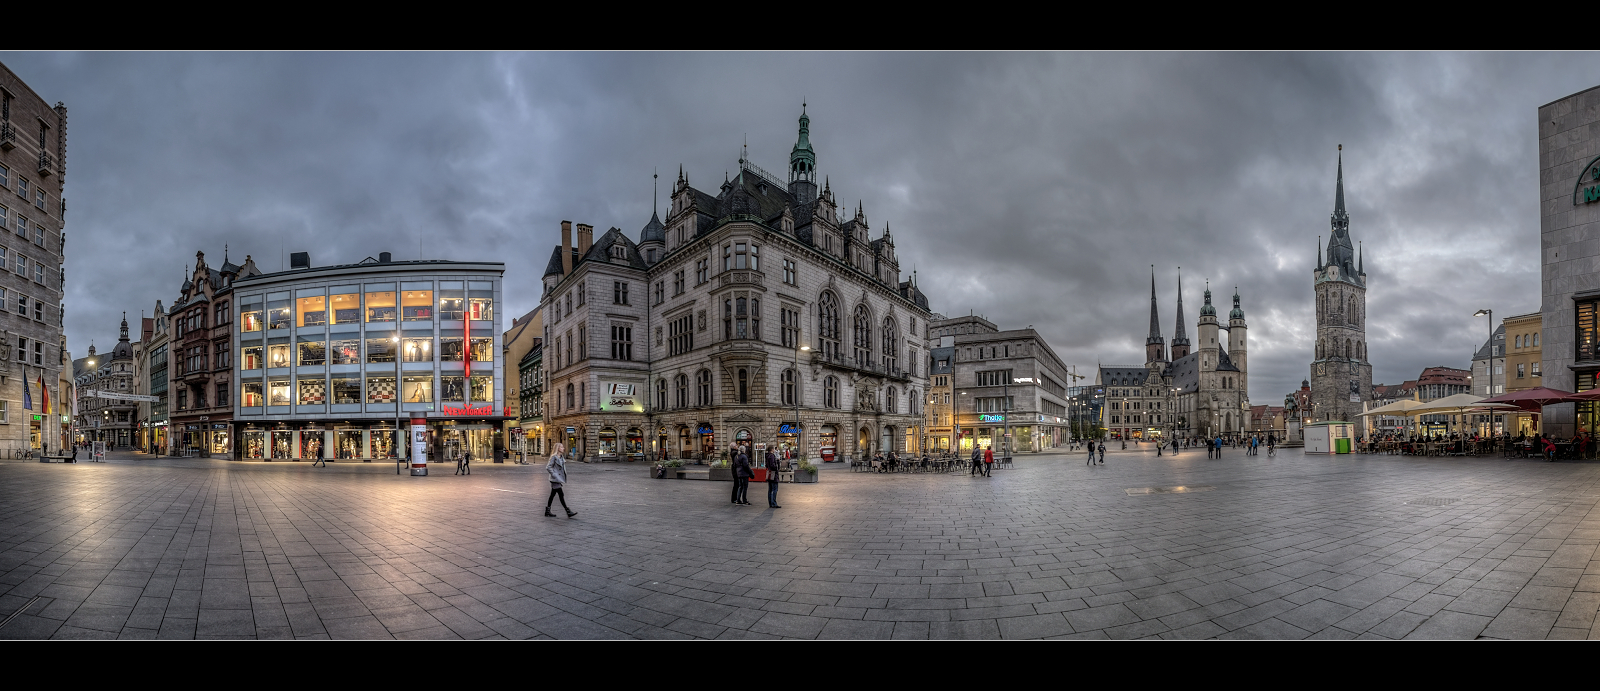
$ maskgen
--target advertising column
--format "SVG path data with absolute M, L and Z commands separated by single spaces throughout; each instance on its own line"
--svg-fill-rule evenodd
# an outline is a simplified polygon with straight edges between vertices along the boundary
M 422 418 L 411 418 L 411 476 L 427 476 L 427 463 L 428 457 L 426 420 Z

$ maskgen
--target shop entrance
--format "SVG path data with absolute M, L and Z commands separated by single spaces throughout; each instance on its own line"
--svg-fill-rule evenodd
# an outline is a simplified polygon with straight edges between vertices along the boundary
M 644 460 L 644 439 L 642 429 L 635 427 L 627 430 L 622 451 L 627 459 L 635 461 L 640 461 Z
M 754 454 L 754 449 L 753 436 L 750 430 L 746 428 L 741 428 L 736 431 L 734 436 L 735 442 L 748 455 Z
M 864 459 L 869 457 L 872 451 L 871 446 L 872 437 L 871 430 L 867 427 L 863 427 L 858 430 L 857 446 L 860 457 Z
M 799 438 L 800 427 L 794 423 L 782 423 L 779 428 L 777 436 L 777 450 L 780 457 L 786 460 L 798 457 L 800 453 Z
M 703 423 L 698 426 L 697 430 L 700 438 L 700 447 L 699 452 L 702 459 L 710 459 L 716 457 L 716 445 L 714 428 L 708 424 Z
M 895 450 L 894 442 L 895 436 L 895 426 L 886 425 L 882 430 L 879 449 L 886 454 Z
M 819 444 L 819 450 L 824 462 L 833 462 L 837 460 L 837 431 L 834 425 L 824 425 L 820 427 Z
M 453 463 L 460 459 L 462 453 L 470 453 L 473 461 L 490 462 L 493 458 L 493 430 L 491 425 L 483 424 L 443 426 L 440 430 L 440 448 L 446 462 Z
M 681 425 L 678 429 L 678 438 L 679 444 L 674 455 L 680 459 L 688 459 L 692 457 L 693 449 L 689 427 Z

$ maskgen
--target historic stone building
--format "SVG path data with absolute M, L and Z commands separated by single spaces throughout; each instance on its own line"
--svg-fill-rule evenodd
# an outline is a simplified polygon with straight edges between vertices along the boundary
M 168 343 L 169 449 L 173 452 L 185 452 L 225 458 L 233 457 L 235 449 L 231 422 L 234 418 L 233 371 L 233 286 L 235 280 L 261 274 L 248 255 L 242 267 L 230 264 L 225 250 L 224 262 L 220 268 L 212 268 L 206 263 L 203 252 L 197 252 L 192 278 L 186 278 L 179 297 L 168 310 L 172 328 Z
M 1358 422 L 1364 409 L 1363 402 L 1371 397 L 1372 368 L 1367 358 L 1367 345 L 1365 341 L 1367 277 L 1362 266 L 1362 258 L 1351 242 L 1342 178 L 1342 153 L 1338 165 L 1335 205 L 1330 221 L 1331 230 L 1325 262 L 1319 241 L 1318 263 L 1314 273 L 1314 288 L 1316 303 L 1316 326 L 1315 359 L 1310 367 L 1312 398 L 1311 420 Z
M 1177 322 L 1170 354 L 1160 329 L 1154 276 L 1152 280 L 1149 335 L 1146 340 L 1147 362 L 1142 366 L 1099 366 L 1095 385 L 1104 389 L 1104 405 L 1099 422 L 1111 438 L 1136 439 L 1170 435 L 1191 436 L 1240 435 L 1248 430 L 1250 422 L 1248 387 L 1248 328 L 1236 289 L 1226 328 L 1219 322 L 1208 286 L 1197 324 L 1199 345 L 1194 350 L 1185 330 L 1180 277 L 1177 304 Z
M 0 452 L 10 453 L 46 445 L 57 448 L 63 426 L 60 410 L 64 398 L 60 390 L 48 391 L 54 415 L 44 415 L 41 385 L 52 387 L 62 376 L 64 229 L 64 192 L 67 108 L 59 102 L 52 107 L 6 66 L 0 64 L 0 332 L 0 429 Z M 31 398 L 35 407 L 26 410 L 23 403 Z
M 674 183 L 665 223 L 654 213 L 636 242 L 614 227 L 596 239 L 590 226 L 578 224 L 575 247 L 570 223 L 562 222 L 562 245 L 554 249 L 543 278 L 544 358 L 549 380 L 546 437 L 576 448 L 588 458 L 645 458 L 646 453 L 669 453 L 674 457 L 713 457 L 738 440 L 823 459 L 914 447 L 927 380 L 925 364 L 928 303 L 913 281 L 902 281 L 894 240 L 888 229 L 873 237 L 862 205 L 849 217 L 840 214 L 829 184 L 817 185 L 816 155 L 809 141 L 809 118 L 802 112 L 786 184 L 741 156 L 737 172 L 712 193 L 692 187 L 682 170 Z
M 138 445 L 139 407 L 137 402 L 117 397 L 138 393 L 140 374 L 138 344 L 131 342 L 125 313 L 120 325 L 119 340 L 110 353 L 98 354 L 92 344 L 86 358 L 74 363 L 76 389 L 78 397 L 78 418 L 76 423 L 83 440 L 103 441 L 109 449 L 131 449 Z

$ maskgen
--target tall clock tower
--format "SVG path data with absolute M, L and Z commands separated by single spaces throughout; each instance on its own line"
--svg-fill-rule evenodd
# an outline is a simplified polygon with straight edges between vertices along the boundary
M 1326 247 L 1326 262 L 1323 258 L 1323 248 L 1319 246 L 1317 267 L 1314 271 L 1314 290 L 1316 302 L 1316 338 L 1314 360 L 1311 366 L 1311 410 L 1302 411 L 1302 415 L 1315 421 L 1342 421 L 1359 423 L 1364 401 L 1371 397 L 1371 370 L 1365 337 L 1367 280 L 1361 255 L 1351 243 L 1342 176 L 1342 145 L 1336 181 L 1335 207 L 1330 220 L 1331 234 Z

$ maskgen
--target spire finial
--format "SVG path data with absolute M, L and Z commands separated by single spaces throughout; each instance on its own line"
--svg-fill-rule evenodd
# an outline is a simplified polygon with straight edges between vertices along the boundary
M 1161 340 L 1161 335 L 1159 329 L 1158 307 L 1156 293 L 1154 265 L 1152 264 L 1151 290 L 1150 303 L 1150 326 L 1149 335 L 1147 339 L 1147 345 L 1155 344 Z
M 1319 270 L 1323 267 L 1322 252 L 1322 246 L 1319 234 L 1317 242 L 1317 267 Z
M 659 177 L 658 173 L 658 169 L 653 168 L 652 197 L 652 212 L 654 217 L 657 213 L 658 195 L 658 181 Z
M 1359 240 L 1358 243 L 1358 273 L 1364 273 L 1364 248 Z

